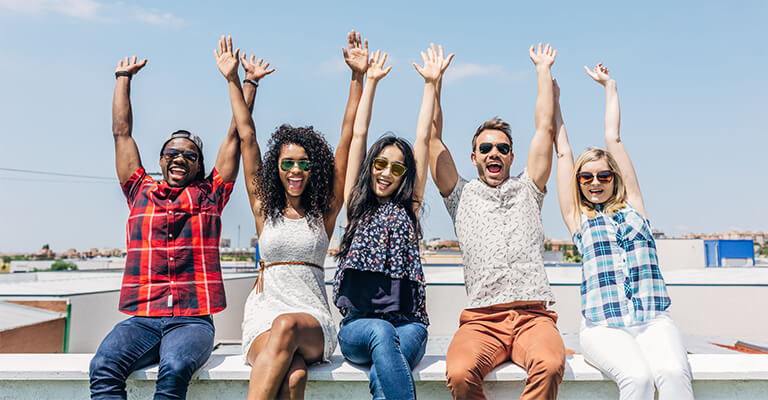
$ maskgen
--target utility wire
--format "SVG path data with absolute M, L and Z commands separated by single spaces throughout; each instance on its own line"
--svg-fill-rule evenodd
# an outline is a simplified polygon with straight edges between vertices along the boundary
M 39 171 L 22 169 L 8 168 L 0 167 L 0 171 L 5 171 L 25 173 L 45 175 L 60 176 L 82 178 L 94 179 L 107 180 L 113 181 L 117 178 L 111 177 L 107 177 L 86 175 L 74 174 L 63 173 L 44 171 Z
M 0 167 L 0 171 L 4 171 L 35 174 L 43 175 L 58 176 L 71 177 L 92 179 L 103 180 L 115 181 L 117 177 L 108 177 L 87 175 L 63 173 L 46 171 L 41 171 L 21 169 Z M 158 176 L 163 174 L 156 172 L 147 172 L 148 175 L 153 176 Z

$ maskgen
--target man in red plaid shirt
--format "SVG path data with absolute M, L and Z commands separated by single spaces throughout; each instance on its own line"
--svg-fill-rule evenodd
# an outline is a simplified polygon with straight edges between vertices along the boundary
M 218 251 L 221 228 L 221 213 L 229 198 L 239 167 L 239 130 L 253 132 L 253 122 L 239 82 L 237 52 L 232 52 L 230 39 L 228 43 L 221 39 L 216 63 L 228 82 L 234 117 L 230 129 L 221 146 L 212 173 L 205 177 L 201 138 L 187 131 L 176 131 L 169 136 L 161 149 L 159 163 L 163 176 L 163 181 L 154 181 L 143 169 L 136 144 L 132 136 L 132 114 L 129 94 L 131 79 L 147 62 L 126 58 L 118 63 L 112 112 L 117 174 L 130 209 L 127 227 L 127 257 L 120 298 L 119 309 L 132 317 L 118 323 L 102 342 L 90 365 L 90 386 L 92 399 L 126 399 L 125 380 L 132 371 L 159 362 L 155 399 L 184 399 L 193 373 L 206 362 L 213 348 L 214 328 L 211 315 L 224 309 L 226 304 Z

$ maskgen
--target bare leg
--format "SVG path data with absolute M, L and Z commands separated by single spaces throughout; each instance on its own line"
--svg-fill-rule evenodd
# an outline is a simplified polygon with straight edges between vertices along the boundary
M 292 313 L 278 316 L 273 322 L 272 329 L 258 336 L 251 345 L 247 357 L 252 367 L 249 384 L 248 400 L 264 399 L 269 400 L 276 398 L 281 386 L 294 362 L 294 355 L 299 356 L 307 363 L 317 362 L 322 358 L 324 347 L 324 340 L 322 328 L 318 320 L 306 313 Z M 302 379 L 299 372 L 293 371 L 297 376 L 296 380 L 298 387 L 288 391 L 303 394 L 306 383 L 306 373 Z

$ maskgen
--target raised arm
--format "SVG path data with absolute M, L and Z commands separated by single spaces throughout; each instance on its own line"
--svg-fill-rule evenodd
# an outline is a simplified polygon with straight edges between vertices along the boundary
M 367 142 L 367 135 L 371 117 L 372 106 L 376 88 L 378 82 L 388 74 L 392 67 L 383 68 L 388 55 L 378 50 L 373 55 L 368 66 L 367 75 L 361 98 L 354 121 L 352 138 L 350 144 L 344 191 L 344 203 L 346 207 L 350 199 L 352 190 L 359 174 L 362 161 L 365 157 Z
M 263 225 L 263 217 L 260 212 L 260 203 L 256 194 L 257 176 L 261 163 L 261 153 L 255 133 L 255 129 L 251 134 L 243 134 L 236 130 L 236 123 L 233 116 L 232 125 L 230 129 L 234 129 L 238 139 L 239 148 L 242 155 L 245 185 L 247 191 L 252 212 L 256 218 L 257 233 L 260 233 Z M 246 103 L 249 108 L 249 112 L 253 111 L 254 104 L 258 86 L 261 79 L 276 70 L 273 68 L 269 68 L 269 62 L 265 62 L 260 57 L 257 62 L 254 55 L 250 55 L 250 61 L 244 53 L 240 60 L 244 70 L 246 83 L 244 83 L 243 90 Z
M 116 169 L 119 181 L 122 186 L 141 165 L 140 155 L 136 144 L 132 136 L 132 111 L 130 99 L 130 85 L 132 77 L 147 64 L 147 59 L 137 62 L 137 56 L 130 58 L 126 57 L 118 62 L 115 72 L 116 76 L 116 83 L 113 96 L 112 111 L 112 126 L 116 158 Z
M 646 218 L 647 217 L 638 181 L 634 167 L 619 134 L 620 120 L 620 109 L 616 82 L 608 74 L 609 70 L 599 63 L 591 71 L 588 67 L 584 67 L 588 75 L 598 83 L 605 87 L 606 93 L 605 130 L 606 149 L 614 158 L 619 166 L 627 193 L 627 201 Z
M 542 48 L 542 44 L 540 42 L 536 50 L 533 45 L 529 49 L 529 55 L 536 67 L 538 92 L 535 110 L 535 124 L 536 130 L 531 143 L 527 163 L 527 170 L 528 174 L 539 189 L 544 190 L 551 171 L 552 157 L 552 149 L 554 137 L 553 117 L 554 113 L 553 87 L 552 83 L 551 66 L 554 62 L 557 52 L 548 44 Z
M 430 136 L 435 118 L 435 104 L 437 100 L 438 83 L 455 54 L 444 56 L 444 51 L 441 45 L 436 49 L 432 43 L 426 54 L 421 51 L 421 56 L 424 64 L 422 68 L 417 63 L 413 64 L 418 73 L 424 78 L 425 82 L 422 103 L 417 121 L 416 138 L 414 145 L 414 156 L 416 164 L 416 175 L 414 191 L 415 208 L 414 213 L 418 214 L 422 201 L 427 179 L 429 162 Z
M 443 121 L 441 103 L 442 75 L 435 85 L 435 103 L 432 124 L 432 130 L 430 134 L 429 145 L 429 166 L 433 180 L 442 196 L 447 197 L 453 190 L 458 180 L 458 173 L 453 159 L 442 139 L 442 135 Z
M 228 82 L 229 94 L 235 123 L 237 131 L 245 135 L 253 135 L 254 127 L 249 109 L 244 99 L 237 69 L 239 64 L 239 48 L 233 52 L 231 38 L 222 36 L 214 52 L 219 70 Z M 237 176 L 239 152 L 238 139 L 231 134 L 226 136 L 218 152 L 215 167 L 224 182 L 233 182 Z
M 335 167 L 334 176 L 334 192 L 329 215 L 325 216 L 325 226 L 329 237 L 332 235 L 337 217 L 344 202 L 344 193 L 350 146 L 352 138 L 356 112 L 358 108 L 363 90 L 363 80 L 368 67 L 369 57 L 367 40 L 362 40 L 360 34 L 353 30 L 347 34 L 347 47 L 342 47 L 342 51 L 345 61 L 351 70 L 351 79 L 348 98 L 343 119 L 340 140 L 336 149 L 334 163 Z
M 554 100 L 554 126 L 556 133 L 554 145 L 557 159 L 557 190 L 560 208 L 563 219 L 572 236 L 579 228 L 579 221 L 573 201 L 574 197 L 574 191 L 577 190 L 573 177 L 574 161 L 565 126 L 563 120 L 559 100 L 560 90 L 556 80 L 552 80 Z
M 234 115 L 233 116 L 228 131 L 219 151 L 216 163 L 218 172 L 222 177 L 232 175 L 234 180 L 238 173 L 239 163 L 237 160 L 242 151 L 249 152 L 248 162 L 245 162 L 246 157 L 244 154 L 244 170 L 246 182 L 246 187 L 249 193 L 249 198 L 253 204 L 251 191 L 253 184 L 251 174 L 257 170 L 250 159 L 253 154 L 252 149 L 242 149 L 242 141 L 236 123 Z M 242 88 L 244 99 L 250 113 L 252 113 L 258 83 L 261 77 L 274 71 L 274 68 L 268 70 L 269 62 L 262 66 L 263 60 L 259 59 L 258 63 L 255 62 L 255 56 L 251 55 L 249 63 L 246 53 L 242 53 L 240 57 L 242 66 L 245 71 L 245 80 Z M 225 171 L 219 170 L 219 165 L 234 166 L 234 171 Z M 234 165 L 227 163 L 226 160 L 234 151 L 235 157 L 235 161 Z M 256 151 L 257 163 L 260 162 L 260 155 L 257 143 L 254 151 Z M 247 138 L 252 138 L 255 143 L 255 135 L 251 135 Z

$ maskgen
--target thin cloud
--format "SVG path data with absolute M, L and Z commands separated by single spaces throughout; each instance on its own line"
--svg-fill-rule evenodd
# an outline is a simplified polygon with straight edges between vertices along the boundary
M 70 17 L 96 22 L 112 22 L 127 18 L 150 24 L 164 26 L 179 26 L 183 23 L 182 19 L 170 13 L 154 9 L 148 9 L 120 2 L 105 3 L 94 0 L 0 0 L 0 9 L 6 9 L 11 11 L 33 15 L 42 14 L 58 14 Z
M 503 66 L 495 64 L 481 65 L 483 64 L 466 63 L 468 64 L 456 64 L 449 67 L 445 74 L 445 83 L 452 83 L 463 79 L 475 77 L 494 77 L 500 79 L 511 81 L 516 81 L 525 79 L 526 74 L 521 72 L 515 72 L 509 71 Z
M 158 10 L 152 9 L 150 10 L 136 10 L 135 16 L 137 20 L 156 25 L 165 26 L 179 26 L 183 23 L 182 19 L 170 13 L 164 12 Z

